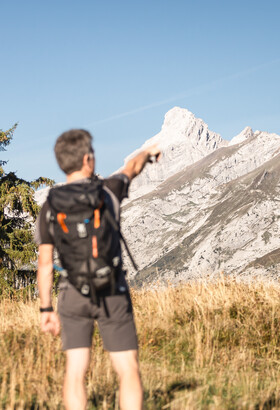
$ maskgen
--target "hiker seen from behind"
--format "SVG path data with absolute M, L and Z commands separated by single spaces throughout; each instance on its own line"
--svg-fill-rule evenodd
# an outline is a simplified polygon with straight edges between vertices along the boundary
M 94 173 L 95 167 L 95 157 L 90 133 L 81 129 L 73 129 L 62 134 L 57 140 L 55 146 L 55 153 L 58 164 L 66 175 L 66 184 L 51 189 L 38 217 L 35 235 L 39 247 L 38 270 L 38 284 L 40 297 L 41 325 L 42 331 L 58 335 L 61 327 L 62 346 L 66 354 L 66 369 L 63 390 L 64 403 L 67 410 L 86 409 L 87 400 L 85 386 L 85 376 L 89 365 L 94 325 L 97 322 L 105 350 L 109 352 L 112 364 L 119 378 L 120 388 L 119 398 L 121 409 L 137 410 L 142 408 L 143 394 L 138 361 L 138 346 L 132 306 L 129 291 L 122 264 L 121 243 L 129 250 L 120 230 L 120 205 L 123 199 L 128 196 L 128 190 L 131 180 L 138 175 L 152 158 L 159 159 L 161 150 L 155 145 L 147 148 L 128 161 L 120 172 L 105 179 L 98 178 Z M 60 273 L 59 292 L 57 314 L 53 309 L 52 300 L 53 276 L 54 262 Z M 54 258 L 56 249 L 58 257 Z M 134 267 L 135 262 L 130 254 Z

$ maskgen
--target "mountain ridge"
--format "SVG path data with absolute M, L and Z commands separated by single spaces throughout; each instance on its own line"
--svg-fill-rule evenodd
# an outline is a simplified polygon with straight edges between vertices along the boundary
M 250 268 L 252 273 L 261 260 L 266 260 L 269 253 L 274 255 L 279 247 L 280 225 L 280 213 L 277 209 L 280 198 L 279 180 L 280 174 L 280 153 L 277 156 L 250 173 L 229 182 L 224 187 L 220 187 L 221 191 L 214 202 L 204 209 L 204 213 L 194 225 L 195 228 L 193 232 L 187 220 L 185 228 L 179 228 L 178 243 L 152 263 L 143 268 L 140 273 L 133 280 L 137 283 L 149 280 L 157 280 L 162 277 L 172 282 L 180 280 L 197 279 L 222 272 L 244 275 L 251 273 L 245 270 Z M 244 221 L 250 212 L 253 217 L 255 225 L 261 226 L 262 213 L 257 219 L 258 211 L 263 206 L 267 206 L 273 202 L 275 203 L 274 212 L 266 215 L 262 230 L 255 229 L 251 237 L 247 225 Z M 230 261 L 236 252 L 241 252 L 243 248 L 253 241 L 253 253 L 255 247 L 257 254 L 248 264 L 245 257 L 238 257 L 236 262 Z M 225 241 L 225 232 L 231 225 L 237 224 L 239 231 L 230 230 L 231 241 Z M 261 270 L 262 275 L 271 277 L 267 260 L 265 269 Z M 256 235 L 261 237 L 261 249 L 257 248 L 254 241 Z M 278 264 L 280 260 L 273 258 L 273 265 Z M 278 278 L 277 273 L 274 268 L 274 277 Z M 230 193 L 234 191 L 234 200 Z M 153 272 L 158 272 L 155 278 Z M 200 244 L 202 249 L 198 250 Z M 211 246 L 211 250 L 206 248 Z M 276 254 L 280 257 L 280 252 Z
M 224 212 L 230 212 L 230 204 L 235 202 L 238 198 L 239 191 L 234 189 L 237 198 L 232 197 L 226 187 L 244 180 L 252 178 L 255 170 L 270 165 L 269 161 L 278 155 L 280 151 L 280 137 L 276 134 L 271 134 L 259 131 L 253 132 L 250 127 L 246 127 L 232 143 L 217 149 L 208 155 L 166 179 L 153 190 L 137 199 L 127 203 L 123 207 L 123 229 L 133 251 L 139 257 L 140 273 L 135 280 L 147 278 L 154 269 L 159 274 L 156 278 L 162 277 L 174 281 L 202 277 L 225 269 L 230 274 L 241 274 L 246 258 L 231 254 L 230 246 L 226 240 L 219 239 L 219 234 L 222 238 L 225 234 L 227 225 L 230 221 L 223 220 L 221 214 L 219 224 L 225 226 L 218 226 L 214 221 L 214 212 L 209 220 L 211 208 L 218 210 L 221 205 L 225 206 Z M 237 205 L 237 209 L 244 210 L 253 206 L 246 202 L 249 196 L 245 192 Z M 264 247 L 263 256 L 277 247 L 278 240 L 276 236 L 270 248 Z M 212 240 L 218 256 L 205 250 L 211 245 Z M 257 235 L 255 231 L 251 242 L 256 242 L 256 252 L 262 252 L 257 244 Z M 250 231 L 249 225 L 250 219 L 242 221 L 242 211 L 240 217 L 246 230 Z M 235 227 L 230 225 L 231 235 L 238 237 Z M 270 203 L 268 211 L 275 214 L 276 210 L 274 205 Z M 221 191 L 227 192 L 229 200 L 225 203 Z M 253 264 L 255 257 L 250 250 L 250 259 L 246 262 Z M 259 228 L 263 235 L 267 235 L 261 225 L 261 221 L 257 220 Z M 253 196 L 258 197 L 258 190 L 255 186 L 253 190 Z M 274 230 L 278 233 L 278 227 L 274 226 Z M 240 247 L 245 246 L 241 240 Z M 242 229 L 239 220 L 238 228 Z M 253 181 L 246 187 L 249 189 Z M 266 201 L 263 197 L 263 206 Z M 274 193 L 273 197 L 279 195 Z

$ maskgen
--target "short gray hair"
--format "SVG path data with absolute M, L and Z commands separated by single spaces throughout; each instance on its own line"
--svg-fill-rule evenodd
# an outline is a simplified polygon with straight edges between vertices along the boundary
M 84 155 L 87 154 L 93 153 L 92 142 L 93 139 L 91 135 L 88 131 L 81 129 L 72 129 L 65 132 L 59 136 L 57 140 L 54 148 L 57 161 L 59 166 L 67 175 L 82 169 Z

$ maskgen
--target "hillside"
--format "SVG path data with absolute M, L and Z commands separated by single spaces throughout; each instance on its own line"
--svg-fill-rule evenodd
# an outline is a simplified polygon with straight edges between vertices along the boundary
M 253 273 L 273 277 L 278 277 L 277 261 L 274 256 L 270 266 L 266 256 L 279 248 L 279 213 L 278 209 L 279 187 L 279 165 L 280 139 L 278 135 L 259 131 L 253 132 L 251 128 L 247 127 L 227 145 L 216 149 L 199 160 L 172 175 L 150 192 L 126 203 L 123 207 L 123 230 L 140 267 L 140 271 L 134 279 L 139 284 L 147 280 L 165 279 L 174 282 L 213 275 L 222 271 L 228 274 L 242 275 L 247 266 L 246 275 Z M 265 266 L 261 264 L 260 257 L 266 260 Z M 192 136 L 192 140 L 200 137 L 198 133 Z M 166 160 L 164 156 L 161 165 L 163 168 Z M 152 165 L 145 172 L 152 172 Z M 131 269 L 131 279 L 135 275 Z M 180 162 L 184 162 L 183 155 Z

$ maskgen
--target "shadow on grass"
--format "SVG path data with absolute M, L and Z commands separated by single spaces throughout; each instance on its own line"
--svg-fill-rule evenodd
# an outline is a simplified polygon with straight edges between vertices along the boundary
M 144 391 L 144 410 L 157 410 L 162 409 L 163 406 L 169 404 L 174 398 L 176 393 L 180 391 L 190 391 L 196 389 L 199 385 L 197 381 L 193 380 L 186 380 L 173 383 L 167 386 L 166 390 L 160 389 L 149 391 Z M 92 394 L 88 399 L 88 410 L 96 410 L 102 408 L 106 402 L 107 409 L 110 410 L 119 409 L 117 402 L 118 400 L 118 396 L 116 392 L 111 392 L 113 393 L 105 397 L 104 395 Z
M 280 407 L 280 398 L 276 398 L 275 395 L 276 394 L 272 394 L 264 403 L 258 404 L 255 406 L 255 410 L 264 410 L 279 409 Z
M 167 386 L 166 390 L 158 389 L 150 392 L 144 391 L 144 410 L 151 410 L 162 409 L 163 406 L 169 404 L 174 398 L 176 393 L 182 391 L 189 391 L 194 390 L 200 385 L 197 381 L 193 379 L 189 379 L 191 380 L 178 381 L 171 384 Z
M 110 395 L 105 395 L 93 393 L 88 397 L 88 405 L 87 409 L 90 410 L 96 410 L 104 408 L 111 410 L 117 409 L 119 408 L 117 404 L 115 403 L 118 401 L 117 396 L 118 398 L 117 391 L 114 390 Z M 106 404 L 106 407 L 103 406 Z

